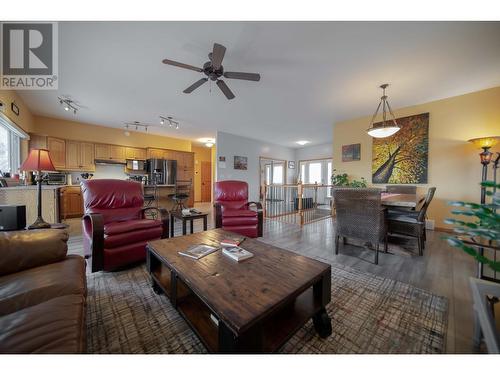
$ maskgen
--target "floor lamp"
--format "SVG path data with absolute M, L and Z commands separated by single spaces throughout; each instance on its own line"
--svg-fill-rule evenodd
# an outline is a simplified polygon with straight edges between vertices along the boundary
M 36 180 L 38 187 L 38 216 L 34 223 L 28 226 L 28 229 L 38 229 L 49 228 L 51 227 L 50 223 L 45 222 L 42 217 L 42 186 L 43 178 L 42 171 L 54 171 L 56 170 L 51 160 L 48 149 L 32 149 L 27 158 L 22 165 L 20 169 L 23 171 L 32 171 L 36 172 Z
M 484 150 L 479 154 L 482 167 L 482 175 L 481 182 L 487 181 L 488 177 L 488 166 L 491 162 L 493 153 L 489 151 L 491 147 L 495 146 L 500 140 L 500 136 L 488 136 L 490 137 L 485 137 L 470 139 L 469 142 Z M 481 186 L 481 194 L 480 203 L 485 205 L 486 201 L 486 187 Z M 484 271 L 483 263 L 478 262 L 478 278 L 483 278 L 483 269 Z M 479 252 L 482 256 L 484 252 L 484 248 L 478 248 Z
M 482 167 L 482 182 L 487 181 L 488 166 L 491 162 L 493 153 L 489 151 L 491 147 L 495 146 L 500 140 L 500 136 L 488 136 L 490 137 L 485 137 L 470 139 L 469 142 L 484 150 L 479 154 Z M 481 189 L 481 199 L 480 203 L 483 204 L 485 203 L 486 193 L 486 188 L 482 186 Z

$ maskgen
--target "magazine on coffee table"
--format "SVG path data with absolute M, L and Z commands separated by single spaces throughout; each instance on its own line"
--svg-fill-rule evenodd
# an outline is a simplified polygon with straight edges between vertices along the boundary
M 249 258 L 253 257 L 253 253 L 250 252 L 240 247 L 232 247 L 228 248 L 224 248 L 222 249 L 222 253 L 226 256 L 238 262 L 242 261 Z
M 205 256 L 218 250 L 218 248 L 204 244 L 199 244 L 197 245 L 190 246 L 190 247 L 183 251 L 179 251 L 178 254 L 184 256 L 196 259 L 199 259 Z

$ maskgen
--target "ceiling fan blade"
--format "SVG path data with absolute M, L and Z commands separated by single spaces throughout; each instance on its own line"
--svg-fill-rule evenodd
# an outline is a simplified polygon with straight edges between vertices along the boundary
M 224 75 L 225 78 L 234 79 L 246 80 L 253 81 L 260 81 L 260 74 L 254 73 L 234 72 L 225 72 Z
M 224 94 L 225 95 L 227 99 L 231 100 L 232 99 L 236 97 L 225 83 L 224 81 L 220 80 L 218 80 L 216 84 Z
M 193 84 L 184 90 L 183 92 L 187 94 L 190 93 L 209 80 L 207 79 L 209 78 L 203 78 L 197 81 Z
M 214 43 L 212 55 L 212 65 L 215 70 L 217 70 L 221 67 L 222 61 L 224 57 L 226 49 L 225 47 L 219 44 L 215 43 Z
M 161 61 L 165 64 L 174 66 L 187 69 L 192 70 L 199 72 L 203 72 L 203 69 L 190 65 L 182 63 L 167 59 L 165 59 Z

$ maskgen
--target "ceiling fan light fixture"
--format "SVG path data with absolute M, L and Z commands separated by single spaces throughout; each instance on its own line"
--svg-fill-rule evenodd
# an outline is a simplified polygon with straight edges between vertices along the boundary
M 370 128 L 366 130 L 369 135 L 375 138 L 385 138 L 393 135 L 399 131 L 400 127 L 397 123 L 394 115 L 388 101 L 388 97 L 385 93 L 385 89 L 390 85 L 386 83 L 381 85 L 380 87 L 383 91 L 383 94 L 372 118 L 370 124 Z M 376 118 L 381 107 L 382 107 L 382 115 L 383 119 L 381 123 L 374 124 L 375 118 Z M 390 118 L 387 118 L 389 114 Z
M 304 146 L 306 144 L 310 143 L 310 141 L 304 140 L 298 140 L 300 141 L 296 141 L 296 143 L 302 146 Z

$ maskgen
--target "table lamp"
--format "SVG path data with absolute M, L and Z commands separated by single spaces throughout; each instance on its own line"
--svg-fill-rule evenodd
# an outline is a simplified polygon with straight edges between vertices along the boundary
M 32 171 L 36 172 L 36 180 L 38 187 L 38 216 L 34 223 L 28 226 L 28 229 L 38 229 L 49 228 L 52 226 L 43 220 L 42 215 L 42 184 L 43 178 L 42 171 L 54 171 L 56 170 L 51 160 L 48 149 L 32 149 L 20 169 L 24 171 Z
M 500 136 L 489 136 L 485 137 L 470 139 L 469 141 L 478 147 L 483 149 L 483 152 L 479 153 L 482 166 L 482 182 L 487 181 L 487 168 L 490 163 L 492 158 L 492 153 L 488 150 L 497 144 L 500 140 Z M 481 187 L 481 204 L 485 204 L 486 192 L 485 187 Z

